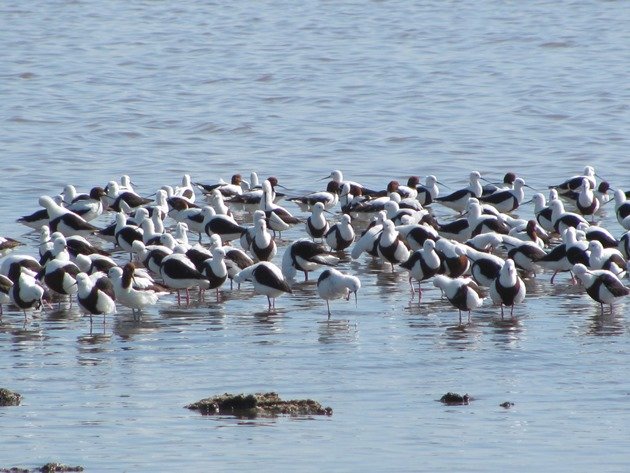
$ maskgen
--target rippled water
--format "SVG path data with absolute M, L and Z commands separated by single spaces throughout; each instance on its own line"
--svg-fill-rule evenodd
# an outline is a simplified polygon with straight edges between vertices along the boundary
M 203 183 L 254 169 L 278 177 L 295 192 L 320 188 L 314 181 L 338 167 L 350 177 L 380 188 L 390 179 L 433 173 L 452 187 L 462 186 L 473 168 L 494 179 L 513 169 L 539 191 L 590 164 L 614 186 L 630 187 L 627 5 L 623 2 L 273 2 L 4 2 L 0 8 L 0 41 L 5 59 L 0 70 L 2 199 L 0 233 L 27 242 L 26 252 L 34 253 L 36 238 L 13 220 L 36 209 L 39 194 L 57 194 L 67 182 L 85 189 L 129 173 L 145 195 L 163 184 L 178 184 L 184 171 Z M 126 310 L 92 332 L 75 308 L 47 311 L 24 324 L 21 314 L 7 309 L 0 323 L 0 384 L 24 394 L 22 407 L 0 409 L 0 466 L 37 466 L 51 460 L 83 465 L 91 471 L 168 470 L 389 471 L 626 470 L 628 332 L 627 303 L 617 306 L 614 316 L 599 316 L 599 307 L 564 277 L 552 287 L 547 274 L 529 282 L 527 302 L 516 310 L 517 322 L 501 322 L 496 308 L 485 306 L 467 329 L 456 328 L 456 314 L 428 285 L 421 305 L 410 303 L 405 273 L 386 273 L 380 265 L 363 259 L 341 265 L 364 281 L 357 306 L 336 300 L 330 323 L 311 283 L 299 284 L 293 296 L 279 298 L 277 314 L 267 314 L 264 297 L 224 289 L 224 301 L 179 308 L 171 297 L 136 322 Z M 288 398 L 311 397 L 335 409 L 331 418 L 254 420 L 203 417 L 181 406 L 215 393 L 273 390 Z M 447 391 L 469 392 L 475 399 L 469 406 L 446 407 L 435 401 Z M 622 232 L 608 208 L 602 222 L 617 236 Z M 288 240 L 303 235 L 299 228 L 285 233 Z M 498 406 L 505 400 L 516 403 L 509 411 Z

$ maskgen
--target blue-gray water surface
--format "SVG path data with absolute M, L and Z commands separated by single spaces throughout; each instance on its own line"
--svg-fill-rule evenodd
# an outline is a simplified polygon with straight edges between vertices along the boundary
M 540 191 L 591 165 L 615 187 L 630 188 L 628 67 L 630 36 L 628 2 L 574 1 L 480 1 L 144 2 L 110 1 L 3 2 L 0 6 L 0 44 L 4 53 L 0 73 L 0 163 L 2 174 L 0 233 L 27 243 L 17 251 L 35 255 L 38 236 L 14 220 L 37 209 L 40 194 L 57 195 L 68 182 L 83 191 L 128 173 L 145 196 L 164 184 L 178 185 L 184 173 L 207 183 L 256 169 L 262 176 L 276 175 L 293 193 L 320 189 L 332 169 L 377 188 L 391 180 L 433 173 L 452 188 L 464 186 L 471 169 L 495 180 L 511 169 Z M 292 295 L 277 299 L 277 313 L 267 313 L 265 297 L 223 287 L 222 299 L 178 307 L 174 296 L 165 297 L 138 321 L 125 309 L 92 329 L 75 304 L 25 317 L 9 306 L 0 320 L 0 384 L 24 395 L 21 407 L 0 408 L 0 467 L 35 467 L 53 460 L 95 471 L 506 471 L 628 471 L 629 382 L 627 374 L 629 338 L 628 301 L 616 305 L 613 315 L 600 316 L 599 306 L 563 275 L 551 286 L 548 272 L 527 281 L 528 297 L 515 311 L 516 321 L 501 321 L 498 308 L 486 303 L 467 328 L 457 328 L 457 312 L 427 283 L 422 303 L 410 302 L 407 275 L 364 257 L 340 266 L 363 280 L 358 302 L 333 301 L 330 322 L 313 283 L 298 283 Z M 182 406 L 218 393 L 275 391 L 285 398 L 313 398 L 335 410 L 331 417 L 240 420 L 227 417 L 205 417 Z M 446 391 L 467 392 L 475 399 L 467 406 L 445 406 L 437 401 Z M 622 233 L 610 205 L 599 217 L 616 237 Z M 286 232 L 276 263 L 289 241 L 304 235 L 302 226 Z M 436 206 L 437 216 L 446 220 L 454 213 Z M 523 206 L 516 214 L 531 218 L 532 206 Z M 506 400 L 515 403 L 510 410 L 498 406 Z M 307 214 L 287 203 L 299 217 Z

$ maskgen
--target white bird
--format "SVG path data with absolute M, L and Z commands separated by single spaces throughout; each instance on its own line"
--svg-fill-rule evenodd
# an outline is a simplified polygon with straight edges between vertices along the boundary
M 78 235 L 86 236 L 94 233 L 100 229 L 92 225 L 76 214 L 58 204 L 50 196 L 40 196 L 39 201 L 40 205 L 45 208 L 49 216 L 49 227 L 52 232 L 59 231 L 65 236 Z
M 186 293 L 186 305 L 190 304 L 190 296 L 189 289 L 198 286 L 202 289 L 208 288 L 208 282 L 202 273 L 199 272 L 195 266 L 185 254 L 185 249 L 177 245 L 173 253 L 163 258 L 160 271 L 164 284 L 169 288 L 177 291 L 177 296 L 178 305 L 181 304 L 181 297 L 180 292 L 183 288 Z
M 550 188 L 556 189 L 559 194 L 565 194 L 577 190 L 585 179 L 591 184 L 591 188 L 595 188 L 596 184 L 595 178 L 596 174 L 594 168 L 591 166 L 585 166 L 583 175 L 579 175 L 573 176 L 566 180 L 560 184 L 555 186 L 550 186 Z
M 267 296 L 269 310 L 275 309 L 275 299 L 284 293 L 292 293 L 291 289 L 284 277 L 281 270 L 275 265 L 269 262 L 263 261 L 250 266 L 241 271 L 234 277 L 234 281 L 240 284 L 245 281 L 249 281 L 253 283 L 255 293 Z
M 457 278 L 453 279 L 443 275 L 436 275 L 433 281 L 434 286 L 440 288 L 450 302 L 459 312 L 459 325 L 462 325 L 461 311 L 468 311 L 468 321 L 470 324 L 471 318 L 471 311 L 482 306 L 483 302 L 483 297 L 477 284 L 469 278 Z
M 213 248 L 211 251 L 212 257 L 204 261 L 201 273 L 205 276 L 208 281 L 208 289 L 216 289 L 216 300 L 219 301 L 219 289 L 227 279 L 228 275 L 225 259 L 226 253 L 223 248 Z
M 612 313 L 612 304 L 622 297 L 630 294 L 630 289 L 623 284 L 616 275 L 609 271 L 605 270 L 590 270 L 582 264 L 576 264 L 573 268 L 573 272 L 576 276 L 584 285 L 589 296 L 601 305 L 601 313 L 604 314 L 604 304 L 610 304 Z
M 426 206 L 432 204 L 435 199 L 439 196 L 439 191 L 438 184 L 440 184 L 436 176 L 432 175 L 427 175 L 424 186 L 420 185 L 416 187 L 418 194 L 416 198 L 420 203 L 421 205 Z
M 76 276 L 77 292 L 77 302 L 82 311 L 90 316 L 90 323 L 92 323 L 92 315 L 103 315 L 103 323 L 105 323 L 105 316 L 116 312 L 115 297 L 115 292 L 111 281 L 107 276 L 102 275 L 93 281 L 88 274 L 81 272 Z
M 418 281 L 418 301 L 420 302 L 422 295 L 422 290 L 421 285 L 422 281 L 426 280 L 438 274 L 441 266 L 441 261 L 435 249 L 435 240 L 427 239 L 424 243 L 422 249 L 413 252 L 409 258 L 400 264 L 401 267 L 409 271 L 409 281 L 411 288 L 412 300 L 415 295 L 415 291 L 413 286 L 412 277 Z
M 250 250 L 256 261 L 271 261 L 275 256 L 277 252 L 277 247 L 275 242 L 268 230 L 265 219 L 264 218 L 256 221 L 255 226 L 255 231 L 253 239 L 250 246 Z
M 482 194 L 482 187 L 480 182 L 481 176 L 479 172 L 474 171 L 470 173 L 469 180 L 469 186 L 454 192 L 444 197 L 437 197 L 435 201 L 458 212 L 462 213 L 465 209 L 468 203 L 468 199 L 471 197 L 479 198 Z
M 620 225 L 626 230 L 630 230 L 630 200 L 626 199 L 626 195 L 622 189 L 616 189 L 614 194 L 615 208 L 615 212 L 617 219 Z
M 42 306 L 45 293 L 44 287 L 32 276 L 28 274 L 28 271 L 23 268 L 20 263 L 16 261 L 10 264 L 8 271 L 8 277 L 13 283 L 9 291 L 9 297 L 12 303 L 14 304 L 24 312 L 25 320 L 27 316 L 26 310 L 31 308 L 38 309 Z
M 320 275 L 317 282 L 317 290 L 320 297 L 326 301 L 329 319 L 331 315 L 329 301 L 335 299 L 339 299 L 343 297 L 349 300 L 350 294 L 354 293 L 356 302 L 358 290 L 361 288 L 361 282 L 356 276 L 346 275 L 333 268 L 330 268 L 323 271 Z
M 134 272 L 135 268 L 132 264 L 126 264 L 124 269 L 117 266 L 110 269 L 108 274 L 112 281 L 117 302 L 124 306 L 132 309 L 132 313 L 141 312 L 145 307 L 156 304 L 158 300 L 158 295 L 155 290 L 149 289 L 135 288 L 133 285 Z
M 308 281 L 308 272 L 315 270 L 323 266 L 334 266 L 339 262 L 339 258 L 331 253 L 323 244 L 315 243 L 306 239 L 300 239 L 292 243 L 285 251 L 282 261 L 282 273 L 287 280 L 294 280 L 297 271 L 302 271 L 305 276 L 305 281 Z
M 600 242 L 596 240 L 593 240 L 588 243 L 588 251 L 590 252 L 588 256 L 588 268 L 594 270 L 604 269 L 612 272 L 619 277 L 622 277 L 626 269 L 626 260 L 618 249 L 614 248 L 604 248 Z
M 490 296 L 493 302 L 501 305 L 501 316 L 503 319 L 504 313 L 504 306 L 510 306 L 510 315 L 513 317 L 514 304 L 520 304 L 525 299 L 526 289 L 524 282 L 517 274 L 515 263 L 512 259 L 507 259 L 500 270 L 498 275 L 490 286 Z
M 385 220 L 383 223 L 383 228 L 381 236 L 379 240 L 377 248 L 379 256 L 385 261 L 389 262 L 392 266 L 392 273 L 394 270 L 394 265 L 399 264 L 405 261 L 409 258 L 410 252 L 404 242 L 399 236 L 394 224 L 391 220 Z
M 349 247 L 354 242 L 355 236 L 355 232 L 351 224 L 351 217 L 347 214 L 343 214 L 339 222 L 331 226 L 324 236 L 326 242 L 332 251 L 342 251 Z
M 311 215 L 307 218 L 305 226 L 307 234 L 314 240 L 317 239 L 323 239 L 324 235 L 329 229 L 329 224 L 324 214 L 325 208 L 324 204 L 321 202 L 317 202 L 312 206 Z
M 558 199 L 551 200 L 549 204 L 552 211 L 551 219 L 553 223 L 554 230 L 558 233 L 562 234 L 569 227 L 577 228 L 581 224 L 588 226 L 588 222 L 580 215 L 575 213 L 565 211 L 562 201 Z

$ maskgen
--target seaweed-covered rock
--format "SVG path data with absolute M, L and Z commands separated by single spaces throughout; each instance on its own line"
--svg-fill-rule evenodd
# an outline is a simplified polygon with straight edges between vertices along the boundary
M 450 405 L 466 405 L 470 403 L 470 398 L 468 394 L 461 395 L 457 393 L 449 392 L 440 397 L 440 402 Z
M 57 463 L 48 463 L 37 470 L 43 473 L 60 472 L 80 472 L 85 469 L 81 466 L 69 466 Z
M 17 406 L 20 404 L 22 396 L 20 394 L 16 393 L 4 388 L 0 388 L 0 406 Z
M 185 407 L 189 409 L 196 410 L 205 415 L 217 414 L 251 418 L 256 417 L 274 417 L 280 415 L 300 416 L 317 415 L 332 415 L 332 408 L 326 407 L 311 399 L 299 400 L 282 400 L 277 393 L 270 392 L 268 393 L 259 393 L 246 395 L 242 394 L 231 394 L 227 393 L 198 401 Z
M 514 403 L 509 401 L 508 401 L 501 403 L 500 406 L 506 409 L 508 409 L 514 406 Z

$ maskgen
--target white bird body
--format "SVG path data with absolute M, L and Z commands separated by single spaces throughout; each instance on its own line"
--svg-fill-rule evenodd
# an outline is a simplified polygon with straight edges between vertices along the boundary
M 275 307 L 275 299 L 284 293 L 292 293 L 291 289 L 284 277 L 282 271 L 274 263 L 263 261 L 250 266 L 242 270 L 234 277 L 234 281 L 240 284 L 246 281 L 252 282 L 255 293 L 267 296 L 270 310 Z
M 497 278 L 493 282 L 490 286 L 490 296 L 493 302 L 501 305 L 501 313 L 503 318 L 503 305 L 511 307 L 511 316 L 513 312 L 514 305 L 522 303 L 526 295 L 526 288 L 524 283 L 517 273 L 514 260 L 508 259 L 502 267 Z
M 354 293 L 356 299 L 357 292 L 361 287 L 361 282 L 356 276 L 346 275 L 333 268 L 330 268 L 323 271 L 320 275 L 317 282 L 317 290 L 320 298 L 324 299 L 327 303 L 328 317 L 331 315 L 329 301 L 331 300 L 343 298 L 349 299 L 351 293 Z

